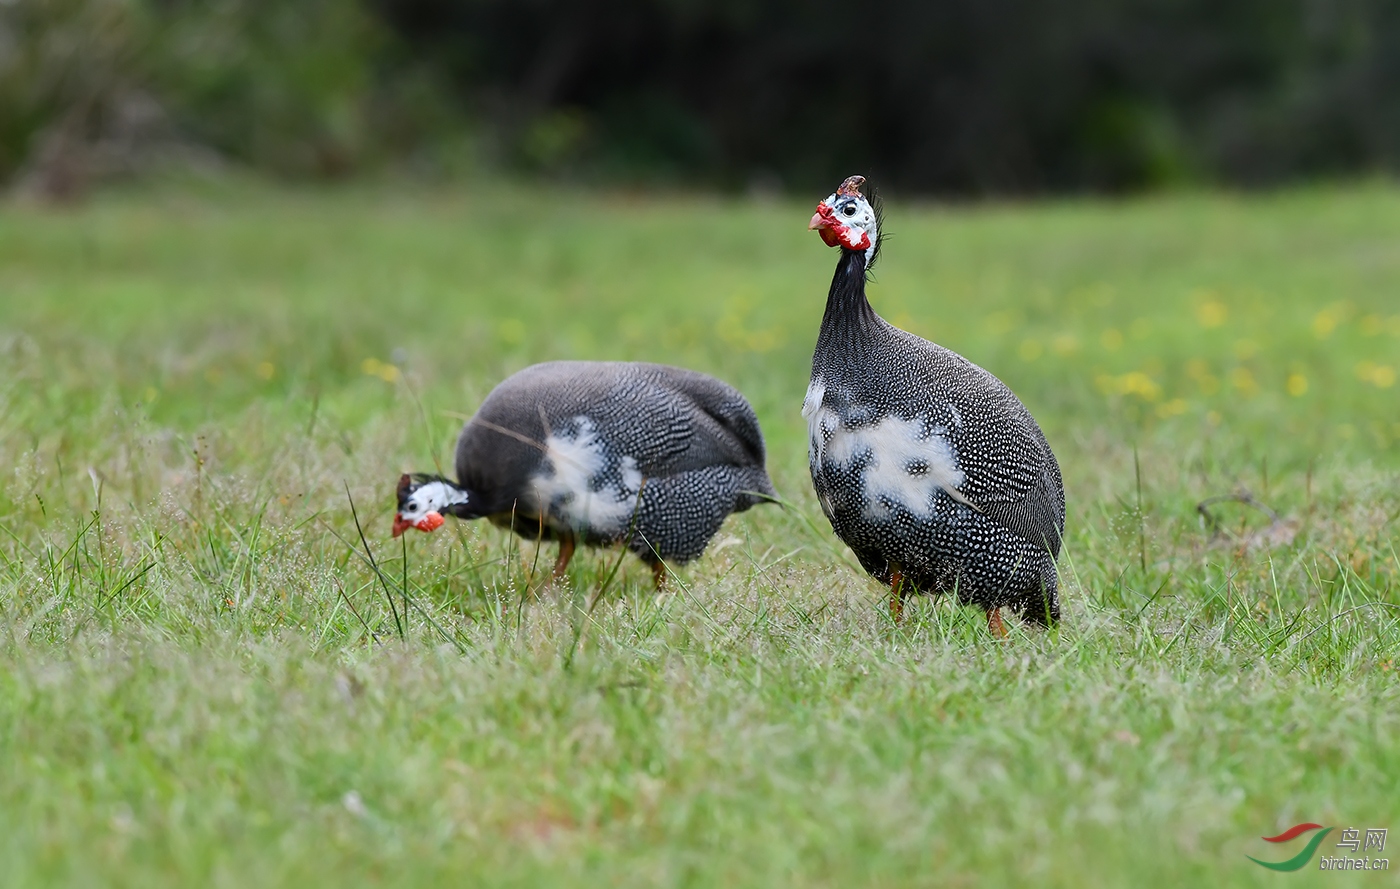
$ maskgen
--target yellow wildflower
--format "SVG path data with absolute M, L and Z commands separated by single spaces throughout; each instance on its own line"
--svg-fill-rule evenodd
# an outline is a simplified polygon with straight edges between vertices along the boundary
M 1185 399 L 1178 397 L 1170 400 L 1160 405 L 1156 408 L 1156 412 L 1159 417 L 1166 418 L 1182 414 L 1188 410 L 1188 404 Z
M 1096 376 L 1096 385 L 1104 394 L 1133 395 L 1150 402 L 1157 400 L 1162 395 L 1161 387 L 1147 374 L 1141 371 L 1132 371 L 1119 376 L 1100 374 Z
M 1317 338 L 1324 339 L 1330 336 L 1347 314 L 1348 306 L 1342 302 L 1327 307 L 1317 313 L 1311 324 L 1312 330 Z
M 1368 360 L 1359 363 L 1356 367 L 1356 375 L 1363 381 L 1380 388 L 1390 388 L 1396 381 L 1396 371 L 1392 366 L 1379 364 Z
M 1259 387 L 1251 371 L 1244 367 L 1237 367 L 1231 371 L 1230 380 L 1233 386 L 1243 394 L 1247 396 L 1257 393 Z
M 526 326 L 522 321 L 516 318 L 506 318 L 498 321 L 497 328 L 498 337 L 506 345 L 517 345 L 523 342 L 526 334 Z
M 362 371 L 367 375 L 376 376 L 385 381 L 391 383 L 396 382 L 401 375 L 399 369 L 394 365 L 380 361 L 374 357 L 364 359 L 361 365 Z
M 1009 332 L 1016 324 L 1018 319 L 1015 313 L 1007 310 L 1002 310 L 990 314 L 986 318 L 986 326 L 991 333 L 999 335 Z
M 1213 328 L 1221 326 L 1227 321 L 1228 311 L 1226 306 L 1217 300 L 1211 299 L 1197 305 L 1195 310 L 1198 323 L 1205 328 Z

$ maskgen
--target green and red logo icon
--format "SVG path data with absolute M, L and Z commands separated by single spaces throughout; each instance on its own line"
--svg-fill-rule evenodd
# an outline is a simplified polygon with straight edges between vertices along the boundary
M 1286 843 L 1310 831 L 1319 831 L 1310 838 L 1305 846 L 1297 855 L 1284 861 L 1276 862 L 1265 861 L 1249 856 L 1250 860 L 1268 869 L 1287 872 L 1300 870 L 1310 862 L 1323 840 L 1335 828 L 1313 823 L 1301 823 L 1273 837 L 1261 837 L 1268 843 Z

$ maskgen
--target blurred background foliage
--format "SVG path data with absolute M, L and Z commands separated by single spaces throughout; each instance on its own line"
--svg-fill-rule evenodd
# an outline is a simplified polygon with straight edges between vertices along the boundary
M 93 181 L 173 164 L 248 168 L 286 177 L 337 178 L 403 166 L 440 176 L 488 166 L 533 175 L 762 190 L 819 188 L 857 168 L 907 192 L 969 194 L 1128 190 L 1186 183 L 1251 185 L 1392 170 L 1400 164 L 1400 4 L 1381 0 L 916 0 L 859 6 L 823 0 L 0 0 L 0 179 L 59 196 L 79 193 Z
M 174 164 L 219 167 L 235 164 L 281 176 L 337 178 L 402 159 L 460 129 L 459 112 L 373 12 L 351 0 L 0 0 L 0 177 L 13 178 L 59 197 L 81 191 L 92 180 Z

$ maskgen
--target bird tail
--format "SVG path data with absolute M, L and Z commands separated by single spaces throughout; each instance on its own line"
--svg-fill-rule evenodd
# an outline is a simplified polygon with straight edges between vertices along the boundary
M 756 505 L 767 503 L 777 503 L 783 505 L 766 471 L 761 468 L 752 470 L 745 486 L 739 493 L 737 509 L 744 510 Z
M 1026 594 L 1016 607 L 1021 617 L 1028 622 L 1044 627 L 1055 626 L 1060 618 L 1057 577 L 1054 567 L 1050 564 L 1042 575 L 1040 586 Z

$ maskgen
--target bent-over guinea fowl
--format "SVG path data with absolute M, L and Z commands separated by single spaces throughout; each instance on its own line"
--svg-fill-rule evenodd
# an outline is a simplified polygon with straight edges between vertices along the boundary
M 484 517 L 529 539 L 558 540 L 561 548 L 552 575 L 562 576 L 578 542 L 601 546 L 621 541 L 632 531 L 626 545 L 652 567 L 658 587 L 665 578 L 665 562 L 684 563 L 700 555 L 728 515 L 775 498 L 765 467 L 765 445 L 753 408 L 737 390 L 714 378 L 685 369 L 646 363 L 563 361 L 529 366 L 496 386 L 462 430 L 456 447 L 457 482 L 431 475 L 405 475 L 400 479 L 394 537 L 411 526 L 428 532 L 443 524 L 443 513 L 465 519 Z
M 891 325 L 874 312 L 865 295 L 866 277 L 879 249 L 880 208 L 859 193 L 864 177 L 852 176 L 818 206 L 809 226 L 841 251 L 815 349 L 811 379 L 802 410 L 809 426 L 809 463 L 815 490 L 836 534 L 849 545 L 868 572 L 891 587 L 891 612 L 898 621 L 906 592 L 955 593 L 960 602 L 985 608 L 992 633 L 1005 636 L 999 609 L 1007 605 L 1028 621 L 1047 626 L 1060 618 L 1055 562 L 1064 530 L 1065 502 L 1059 466 L 1039 426 L 1018 398 L 996 377 L 954 352 Z

